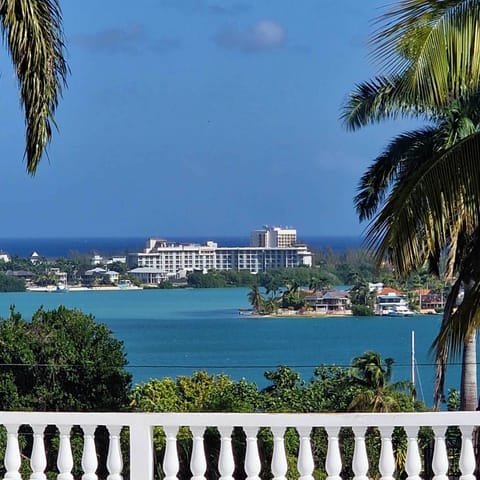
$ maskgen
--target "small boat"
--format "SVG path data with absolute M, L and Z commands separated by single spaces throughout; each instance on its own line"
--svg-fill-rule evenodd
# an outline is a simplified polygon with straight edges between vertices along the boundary
M 239 309 L 239 315 L 245 316 L 249 316 L 253 314 L 253 310 L 251 309 Z
M 399 317 L 400 316 L 410 316 L 415 314 L 415 312 L 411 311 L 407 306 L 403 305 L 396 305 L 398 306 L 394 306 L 390 309 L 386 315 Z
M 56 290 L 54 291 L 62 293 L 68 291 L 67 285 L 63 282 L 58 282 L 56 285 Z

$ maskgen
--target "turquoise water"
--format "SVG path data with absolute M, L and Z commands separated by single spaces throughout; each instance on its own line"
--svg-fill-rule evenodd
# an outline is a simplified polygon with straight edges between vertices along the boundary
M 239 316 L 238 308 L 248 308 L 247 289 L 234 289 L 205 289 L 122 291 L 97 291 L 54 293 L 0 293 L 0 317 L 8 316 L 11 303 L 27 320 L 41 304 L 48 309 L 62 304 L 94 315 L 97 321 L 106 323 L 118 338 L 123 340 L 135 383 L 166 376 L 189 375 L 195 370 L 204 369 L 211 373 L 226 373 L 237 380 L 244 377 L 262 387 L 268 385 L 262 373 L 279 365 L 288 365 L 298 370 L 306 381 L 313 376 L 314 367 L 323 363 L 347 366 L 352 358 L 368 350 L 376 350 L 385 357 L 394 357 L 394 380 L 410 379 L 410 331 L 415 330 L 416 357 L 423 396 L 430 405 L 434 370 L 429 348 L 440 324 L 441 316 L 391 317 L 298 318 L 256 318 Z M 459 369 L 451 366 L 447 386 L 458 386 Z

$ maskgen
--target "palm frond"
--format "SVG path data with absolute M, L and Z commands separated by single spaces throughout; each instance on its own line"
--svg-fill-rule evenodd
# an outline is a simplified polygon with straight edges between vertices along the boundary
M 477 91 L 480 83 L 480 31 L 478 23 L 480 18 L 480 3 L 476 0 L 443 0 L 439 2 L 420 0 L 402 0 L 393 8 L 378 19 L 379 28 L 372 41 L 374 47 L 373 56 L 390 74 L 403 76 L 404 81 L 398 91 L 400 96 L 422 104 L 439 105 L 446 104 L 452 96 L 456 97 L 468 91 Z
M 27 171 L 33 176 L 44 151 L 51 138 L 55 111 L 64 86 L 68 69 L 64 57 L 64 43 L 61 22 L 61 11 L 57 0 L 0 0 L 1 31 L 10 51 L 19 84 L 21 101 L 25 112 L 26 134 L 26 145 L 25 154 L 27 162 Z
M 440 246 L 447 245 L 455 231 L 453 227 L 458 224 L 458 218 L 465 219 L 464 228 L 473 230 L 473 226 L 480 224 L 480 204 L 476 199 L 480 198 L 480 170 L 477 159 L 480 158 L 480 134 L 476 133 L 459 142 L 450 148 L 419 165 L 415 175 L 405 176 L 394 185 L 388 199 L 379 215 L 371 223 L 366 233 L 367 246 L 373 253 L 378 263 L 388 258 L 400 274 L 404 275 L 413 269 L 424 264 L 431 252 L 437 251 Z
M 439 409 L 440 402 L 444 401 L 444 387 L 448 356 L 448 341 L 440 344 L 438 336 L 437 337 L 432 344 L 431 350 L 434 350 L 435 354 L 435 366 L 436 364 L 433 399 L 435 409 Z M 440 329 L 441 332 L 447 328 L 447 325 L 451 318 L 459 293 L 462 282 L 462 278 L 458 278 L 455 282 L 450 291 L 445 304 L 442 322 Z
M 381 155 L 375 159 L 373 163 L 361 178 L 357 194 L 354 201 L 357 212 L 361 221 L 372 218 L 383 201 L 390 186 L 401 177 L 408 176 L 411 169 L 417 169 L 417 163 L 422 159 L 431 157 L 437 150 L 435 139 L 438 133 L 436 129 L 432 127 L 426 128 L 401 134 L 392 140 Z
M 400 115 L 416 117 L 426 113 L 426 110 L 419 105 L 410 103 L 410 105 L 400 100 L 399 96 L 395 94 L 403 80 L 397 76 L 379 76 L 370 81 L 356 85 L 355 89 L 349 96 L 347 101 L 342 109 L 341 119 L 348 130 L 356 130 L 366 125 L 376 123 L 386 119 L 394 119 Z

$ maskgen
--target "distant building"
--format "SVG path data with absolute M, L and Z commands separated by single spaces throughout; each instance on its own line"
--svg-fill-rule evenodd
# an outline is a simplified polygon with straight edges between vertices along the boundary
M 122 263 L 126 264 L 127 260 L 127 257 L 125 256 L 111 256 L 106 262 L 107 266 L 108 265 L 115 263 Z
M 305 245 L 291 245 L 271 247 L 263 246 L 237 247 L 219 247 L 217 243 L 209 241 L 202 245 L 196 244 L 179 244 L 158 238 L 149 238 L 146 243 L 146 247 L 143 252 L 129 254 L 127 260 L 128 267 L 132 269 L 128 272 L 135 276 L 143 283 L 158 283 L 166 279 L 183 277 L 187 272 L 200 271 L 205 273 L 211 270 L 246 270 L 252 273 L 264 272 L 271 269 L 290 268 L 312 265 L 312 254 Z M 293 242 L 292 238 L 288 239 L 277 235 L 275 242 L 285 244 Z M 140 268 L 149 270 L 138 270 Z
M 408 303 L 406 295 L 402 294 L 398 291 L 394 289 L 389 287 L 385 287 L 377 293 L 374 310 L 376 315 L 389 315 L 393 311 L 399 308 L 408 308 Z
M 34 264 L 38 263 L 40 260 L 40 255 L 35 251 L 31 254 L 30 259 L 31 263 Z
M 102 256 L 98 254 L 94 254 L 91 259 L 91 265 L 100 265 L 104 263 L 104 260 Z
M 260 230 L 252 230 L 250 238 L 250 246 L 253 247 L 276 248 L 294 247 L 297 243 L 297 233 L 295 228 L 271 227 L 266 226 Z
M 50 272 L 54 274 L 56 278 L 57 282 L 65 284 L 67 283 L 67 278 L 68 276 L 66 272 L 62 272 L 59 268 L 49 268 Z
M 4 253 L 0 253 L 0 261 L 2 261 L 6 263 L 10 262 L 10 256 L 8 254 Z
M 95 279 L 102 280 L 106 278 L 109 283 L 117 283 L 119 279 L 119 273 L 115 271 L 108 270 L 98 267 L 85 271 L 83 278 L 85 283 L 89 285 L 93 284 Z
M 326 291 L 315 291 L 313 294 L 305 296 L 304 300 L 315 312 L 329 314 L 351 314 L 351 303 L 348 291 L 334 290 L 328 290 Z

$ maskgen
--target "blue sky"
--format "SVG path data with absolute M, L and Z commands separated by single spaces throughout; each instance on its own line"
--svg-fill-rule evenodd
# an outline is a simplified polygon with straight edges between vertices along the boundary
M 245 235 L 264 224 L 295 226 L 300 235 L 359 235 L 365 226 L 359 224 L 352 203 L 361 173 L 392 136 L 410 127 L 406 122 L 377 125 L 355 133 L 347 132 L 339 120 L 341 105 L 356 83 L 373 77 L 376 67 L 369 62 L 367 41 L 374 28 L 372 21 L 381 13 L 386 1 L 326 0 L 140 0 L 134 4 L 122 0 L 62 0 L 70 77 L 57 116 L 59 128 L 34 178 L 27 176 L 23 162 L 24 130 L 12 69 L 5 54 L 1 59 L 0 98 L 2 161 L 0 208 L 2 219 L 0 237 L 189 236 Z

